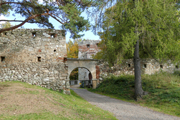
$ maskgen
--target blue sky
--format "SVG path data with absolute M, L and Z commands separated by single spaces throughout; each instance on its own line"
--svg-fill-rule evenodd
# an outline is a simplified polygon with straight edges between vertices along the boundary
M 100 40 L 100 37 L 98 35 L 94 35 L 92 31 L 90 29 L 89 31 L 83 32 L 81 33 L 85 35 L 81 38 L 83 39 L 96 40 Z M 22 15 L 18 15 L 14 16 L 12 14 L 12 11 L 11 14 L 8 16 L 2 16 L 1 14 L 0 19 L 4 19 L 13 20 L 16 18 L 16 20 L 23 20 L 25 19 L 20 16 Z M 50 22 L 53 23 L 53 24 L 55 28 L 56 29 L 60 29 L 60 27 L 58 27 L 62 24 L 60 24 L 55 20 L 51 18 L 50 17 Z M 23 28 L 40 28 L 35 24 L 25 23 L 27 24 L 23 25 Z M 68 40 L 71 39 L 73 38 L 70 38 L 70 34 L 68 31 L 66 34 L 66 42 L 70 41 Z M 12 25 L 19 24 L 16 22 L 11 22 Z M 82 17 L 83 15 L 86 19 L 87 17 L 84 12 L 82 15 Z M 2 23 L 1 21 L 0 24 Z

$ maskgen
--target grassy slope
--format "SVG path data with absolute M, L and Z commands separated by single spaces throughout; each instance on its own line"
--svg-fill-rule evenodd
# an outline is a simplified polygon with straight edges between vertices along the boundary
M 130 102 L 137 103 L 143 106 L 146 106 L 154 110 L 168 114 L 178 116 L 180 116 L 180 76 L 176 74 L 160 73 L 161 74 L 147 75 L 143 75 L 142 78 L 142 85 L 144 90 L 150 93 L 144 97 L 143 95 L 143 99 L 137 102 L 135 102 L 133 97 L 134 93 L 134 76 L 127 75 L 116 77 L 112 76 L 103 81 L 97 89 L 93 90 L 94 89 L 89 89 L 90 91 L 110 96 L 111 97 L 120 99 L 126 101 Z
M 21 120 L 27 119 L 36 120 L 36 119 L 41 120 L 45 120 L 43 119 L 50 120 L 66 120 L 70 119 L 71 120 L 92 119 L 92 120 L 96 119 L 100 120 L 109 119 L 116 119 L 112 114 L 108 112 L 94 106 L 90 104 L 86 101 L 80 97 L 73 91 L 71 91 L 71 95 L 66 95 L 62 93 L 50 90 L 36 86 L 33 86 L 26 83 L 16 82 L 2 82 L 4 83 L 0 83 L 0 99 L 1 103 L 4 102 L 3 104 L 0 104 L 0 119 L 5 119 L 12 120 L 16 119 Z M 2 109 L 6 103 L 7 98 L 9 100 L 11 95 L 19 96 L 18 100 L 23 98 L 26 103 L 24 106 L 20 106 L 22 102 L 20 103 L 14 102 L 14 103 L 10 103 L 11 105 L 10 107 L 6 107 Z M 28 101 L 32 101 L 31 99 L 33 98 L 34 96 L 34 101 L 32 102 L 36 103 L 35 98 L 40 100 L 42 101 L 38 101 L 35 105 L 30 105 L 29 107 L 25 106 L 27 104 L 29 104 Z M 28 110 L 29 109 L 33 109 L 37 111 L 31 111 L 30 113 L 22 114 L 23 112 L 27 112 Z M 13 89 L 11 92 L 11 88 L 13 88 L 13 86 L 19 87 L 20 85 L 21 89 Z M 43 107 L 38 105 L 42 103 L 42 102 L 46 102 L 46 105 L 45 103 Z M 17 111 L 20 110 L 19 114 L 15 114 L 13 115 L 12 113 Z M 29 99 L 25 99 L 27 95 L 31 96 Z M 5 94 L 1 94 L 6 91 L 8 92 Z M 35 107 L 39 106 L 40 107 L 37 109 Z M 22 96 L 22 98 L 19 97 Z M 11 101 L 13 102 L 13 99 Z

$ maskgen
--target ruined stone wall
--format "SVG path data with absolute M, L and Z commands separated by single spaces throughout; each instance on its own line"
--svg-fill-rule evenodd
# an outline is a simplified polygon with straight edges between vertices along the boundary
M 100 41 L 101 40 L 85 40 L 83 41 L 78 43 L 79 52 L 78 53 L 78 58 L 81 59 L 92 59 L 92 55 L 94 55 L 101 50 L 99 49 L 98 44 Z
M 94 55 L 101 50 L 99 49 L 98 44 L 100 41 L 101 40 L 85 40 L 83 41 L 78 43 L 79 52 L 78 53 L 78 58 L 81 59 L 92 59 L 92 55 Z M 78 79 L 81 80 L 89 80 L 89 70 L 88 70 L 84 68 L 78 68 Z
M 4 62 L 11 64 L 12 63 L 23 63 L 38 62 L 38 56 L 40 62 L 62 62 L 64 57 L 66 57 L 67 53 L 66 48 L 65 31 L 59 30 L 38 29 L 17 29 L 15 30 L 2 33 L 1 32 L 0 39 L 0 51 L 1 61 L 2 61 L 2 57 L 6 57 L 5 58 L 3 62 L 0 63 L 1 64 Z
M 44 87 L 50 88 L 54 90 L 64 90 L 65 93 L 69 93 L 69 82 L 67 79 L 68 74 L 67 72 L 66 55 L 67 57 L 66 44 L 65 35 L 65 31 L 59 30 L 37 29 L 17 29 L 11 31 L 5 32 L 0 34 L 0 60 L 1 58 L 0 65 L 0 81 L 13 80 L 17 80 L 27 82 L 31 84 L 35 84 Z
M 173 63 L 169 60 L 170 61 L 164 61 L 166 62 L 161 63 L 153 59 L 141 59 L 141 73 L 144 74 L 149 74 L 149 75 L 153 74 L 157 72 L 164 71 L 172 73 L 177 70 L 180 70 L 179 66 L 177 65 L 171 64 Z M 127 74 L 134 75 L 134 64 L 132 59 L 127 59 L 122 61 L 122 64 L 118 65 L 114 65 L 114 66 L 110 68 L 107 63 L 101 62 L 98 63 L 98 66 L 100 70 L 100 77 L 105 76 L 109 75 L 107 74 L 112 74 L 118 76 L 118 75 Z

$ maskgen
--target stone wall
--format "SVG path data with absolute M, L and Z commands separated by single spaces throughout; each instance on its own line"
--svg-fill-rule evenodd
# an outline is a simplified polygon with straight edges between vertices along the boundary
M 64 90 L 64 94 L 65 93 L 69 94 L 69 80 L 67 80 L 67 68 L 65 64 L 59 64 L 35 63 L 23 63 L 21 64 L 11 64 L 1 65 L 0 68 L 0 80 L 1 82 L 6 81 L 20 81 L 29 83 L 29 84 L 41 86 L 46 88 L 58 91 Z
M 99 49 L 98 44 L 100 41 L 101 40 L 85 40 L 83 41 L 78 43 L 79 52 L 78 53 L 78 58 L 81 59 L 92 59 L 92 55 L 94 55 L 101 50 Z
M 17 29 L 11 31 L 5 32 L 0 34 L 0 60 L 1 58 L 0 65 L 0 81 L 13 80 L 17 80 L 27 82 L 31 84 L 35 84 L 43 87 L 50 88 L 54 90 L 64 90 L 65 93 L 69 93 L 69 82 L 67 79 L 68 74 L 66 61 L 67 53 L 66 48 L 65 31 L 61 30 L 38 29 Z
M 99 49 L 98 44 L 100 41 L 101 40 L 85 40 L 83 41 L 78 43 L 79 52 L 78 53 L 78 58 L 81 59 L 92 59 L 92 55 L 94 55 L 101 50 Z M 78 68 L 78 79 L 81 80 L 89 80 L 90 78 L 89 79 L 89 74 L 92 74 L 89 72 L 90 71 L 84 68 Z
M 67 56 L 66 45 L 65 35 L 65 31 L 59 30 L 38 29 L 16 29 L 16 30 L 5 32 L 0 34 L 0 52 L 1 60 L 2 62 L 2 57 L 5 57 L 4 62 L 11 64 L 12 63 L 22 63 L 39 62 L 37 61 L 44 62 L 62 62 L 63 58 Z
M 164 61 L 166 62 L 161 63 L 153 59 L 141 59 L 141 73 L 144 74 L 149 74 L 149 75 L 153 74 L 157 72 L 164 71 L 172 73 L 177 70 L 180 70 L 179 66 L 177 65 L 172 64 L 170 60 L 168 61 Z M 112 74 L 118 76 L 118 75 L 127 74 L 134 75 L 134 64 L 132 59 L 126 59 L 125 61 L 124 59 L 120 65 L 114 65 L 114 66 L 110 68 L 107 63 L 101 62 L 98 63 L 98 66 L 100 70 L 100 77 L 103 76 L 107 76 L 108 74 Z

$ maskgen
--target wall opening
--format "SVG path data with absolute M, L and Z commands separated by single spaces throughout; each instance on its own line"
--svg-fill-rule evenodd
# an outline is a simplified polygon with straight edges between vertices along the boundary
M 145 64 L 144 63 L 143 68 L 146 68 L 148 66 Z
M 90 44 L 87 44 L 87 48 L 90 48 Z
M 55 38 L 55 34 L 53 34 L 55 33 L 51 34 L 51 38 Z
M 163 65 L 160 65 L 160 68 L 163 68 Z
M 56 52 L 56 49 L 54 49 L 54 52 Z
M 36 32 L 32 32 L 32 36 L 35 37 L 36 37 Z
M 177 70 L 179 67 L 178 65 L 175 66 Z
M 38 62 L 41 62 L 41 57 L 36 57 L 38 58 Z
M 131 64 L 128 64 L 128 67 L 131 67 Z
M 64 64 L 67 60 L 67 58 L 64 58 L 63 60 Z
M 69 78 L 70 82 L 69 80 L 71 86 L 76 85 L 78 85 L 78 87 L 84 87 L 82 88 L 86 87 L 90 87 L 88 88 L 92 87 L 92 75 L 90 71 L 86 68 L 82 67 L 78 67 L 76 68 L 70 73 Z
M 1 56 L 1 62 L 5 62 L 5 56 Z

